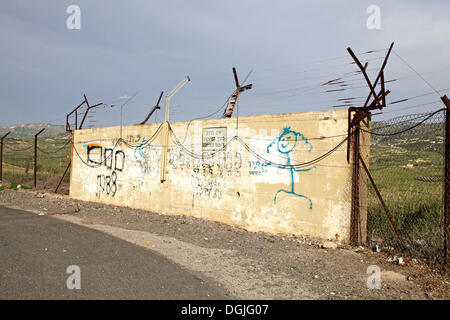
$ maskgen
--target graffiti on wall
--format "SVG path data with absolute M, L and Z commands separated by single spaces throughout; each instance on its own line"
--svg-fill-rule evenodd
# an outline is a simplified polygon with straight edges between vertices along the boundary
M 87 163 L 96 165 L 100 168 L 103 168 L 103 172 L 97 173 L 97 186 L 96 194 L 99 198 L 103 193 L 110 196 L 115 196 L 118 189 L 117 182 L 117 173 L 124 171 L 125 161 L 125 154 L 122 150 L 118 149 L 102 147 L 99 143 L 89 143 L 86 145 L 87 151 Z
M 243 157 L 240 152 L 234 151 L 221 150 L 218 146 L 223 146 L 226 131 L 221 128 L 209 128 L 203 132 L 202 144 L 203 154 L 196 156 L 192 156 L 193 151 L 179 147 L 172 147 L 169 154 L 169 170 L 174 171 L 174 176 L 180 176 L 179 184 L 191 189 L 193 195 L 209 198 L 221 199 L 224 193 L 224 189 L 227 184 L 227 178 L 233 177 L 240 177 L 243 164 Z M 130 161 L 127 165 L 127 178 L 134 177 L 143 186 L 143 176 L 151 172 L 157 173 L 160 169 L 161 151 L 157 146 L 152 146 L 148 140 L 139 136 L 131 140 L 136 144 L 125 153 L 118 148 L 104 147 L 98 142 L 86 144 L 87 154 L 87 163 L 93 164 L 101 170 L 97 174 L 97 196 L 105 195 L 115 196 L 120 186 L 118 181 L 125 167 L 125 160 Z M 287 127 L 282 130 L 280 136 L 270 136 L 271 143 L 267 146 L 267 139 L 261 146 L 261 153 L 267 152 L 270 156 L 265 160 L 257 159 L 248 161 L 248 174 L 260 183 L 280 183 L 288 186 L 277 190 L 272 198 L 275 205 L 281 193 L 305 199 L 309 204 L 308 208 L 312 210 L 312 201 L 308 196 L 295 191 L 296 184 L 299 180 L 300 172 L 307 172 L 317 167 L 313 166 L 306 168 L 299 168 L 293 165 L 292 160 L 293 151 L 304 150 L 312 152 L 312 145 L 303 134 Z M 272 155 L 278 156 L 278 160 L 273 160 Z
M 202 157 L 191 157 L 184 149 L 180 149 L 171 151 L 169 162 L 173 170 L 180 169 L 182 170 L 187 169 L 200 169 L 209 171 L 211 170 L 220 175 L 227 175 L 228 171 L 236 173 L 242 168 L 242 156 L 240 152 L 220 151 L 211 156 L 208 153 L 204 152 Z
M 160 154 L 158 149 L 154 146 L 149 143 L 144 137 L 138 146 L 134 147 L 133 155 L 137 165 L 140 169 L 142 174 L 145 174 L 156 171 L 159 169 L 160 158 Z
M 270 161 L 260 164 L 261 167 L 272 166 L 281 169 L 289 170 L 290 182 L 290 187 L 288 190 L 280 189 L 276 191 L 273 201 L 276 205 L 276 200 L 279 193 L 284 193 L 289 194 L 306 199 L 309 203 L 309 209 L 312 210 L 312 202 L 310 198 L 304 195 L 295 192 L 294 187 L 294 173 L 310 171 L 316 167 L 314 166 L 304 169 L 298 169 L 291 164 L 291 153 L 297 145 L 300 142 L 304 143 L 307 148 L 308 152 L 312 152 L 312 145 L 304 135 L 299 132 L 290 129 L 290 127 L 285 127 L 281 135 L 275 138 L 267 147 L 267 154 L 275 145 L 277 149 L 276 151 L 282 154 L 284 163 L 274 163 Z
M 104 165 L 108 169 L 119 171 L 123 171 L 125 160 L 125 155 L 123 151 L 119 149 L 114 151 L 114 148 L 104 148 L 97 143 L 88 143 L 87 146 L 87 163 L 89 163 L 101 166 Z
M 209 198 L 222 198 L 224 182 L 224 178 L 229 177 L 240 177 L 240 170 L 242 166 L 242 156 L 240 152 L 220 151 L 213 154 L 207 152 L 203 152 L 202 157 L 193 157 L 188 154 L 186 150 L 179 148 L 171 150 L 169 162 L 172 171 L 179 171 L 178 174 L 183 171 L 187 171 L 190 177 L 191 181 L 190 185 L 192 189 L 192 194 Z
M 200 172 L 204 174 L 209 174 L 222 177 L 232 176 L 239 177 L 240 175 L 240 170 L 242 166 L 242 156 L 240 152 L 220 151 L 211 156 L 211 154 L 203 151 L 202 157 L 192 157 L 183 149 L 179 148 L 178 150 L 171 150 L 169 162 L 172 170 L 186 170 Z
M 223 177 L 213 175 L 212 170 L 207 172 L 198 168 L 194 168 L 191 174 L 191 183 L 192 191 L 194 195 L 202 196 L 208 198 L 222 199 Z
M 110 175 L 100 174 L 97 175 L 97 196 L 100 196 L 101 193 L 106 193 L 106 194 L 114 197 L 117 191 L 117 173 L 113 170 Z
M 267 164 L 263 161 L 257 160 L 255 161 L 248 161 L 249 169 L 248 173 L 250 174 L 248 175 L 261 175 L 265 173 L 267 173 Z
M 218 150 L 223 149 L 226 144 L 227 134 L 227 127 L 213 127 L 211 128 L 203 128 L 202 137 L 202 148 L 203 152 L 213 152 Z

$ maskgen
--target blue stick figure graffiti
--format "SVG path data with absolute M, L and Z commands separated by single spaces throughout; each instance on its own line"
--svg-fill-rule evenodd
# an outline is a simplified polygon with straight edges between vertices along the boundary
M 285 165 L 275 164 L 271 162 L 264 163 L 264 166 L 271 166 L 282 169 L 286 169 L 290 170 L 290 182 L 291 186 L 290 190 L 285 190 L 281 189 L 277 191 L 275 195 L 273 201 L 275 205 L 277 196 L 281 192 L 294 195 L 298 197 L 304 198 L 309 201 L 309 209 L 312 210 L 312 202 L 310 198 L 304 195 L 299 194 L 294 191 L 294 172 L 302 172 L 309 171 L 317 167 L 315 166 L 304 169 L 297 169 L 291 165 L 291 161 L 290 154 L 296 146 L 299 141 L 299 137 L 301 142 L 305 143 L 308 149 L 308 153 L 312 151 L 312 145 L 304 135 L 299 132 L 294 131 L 289 128 L 291 127 L 285 127 L 281 135 L 273 140 L 267 147 L 267 152 L 269 153 L 271 147 L 276 144 L 277 148 L 277 151 L 284 155 L 285 155 L 286 163 Z

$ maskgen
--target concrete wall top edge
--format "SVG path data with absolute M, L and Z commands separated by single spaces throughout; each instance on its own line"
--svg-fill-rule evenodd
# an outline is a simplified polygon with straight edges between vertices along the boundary
M 307 121 L 328 120 L 333 119 L 338 120 L 347 119 L 348 114 L 348 110 L 327 110 L 325 111 L 297 112 L 295 113 L 282 113 L 259 115 L 239 117 L 239 123 L 244 124 L 250 122 L 266 121 L 268 119 L 276 119 L 278 122 L 284 118 L 290 122 L 297 121 Z M 234 118 L 220 118 L 201 120 L 169 122 L 174 126 L 191 122 L 191 125 L 199 124 L 205 124 L 213 126 L 217 123 L 223 125 L 227 125 L 234 124 L 237 118 L 233 117 Z M 79 137 L 86 134 L 90 135 L 100 130 L 117 128 L 119 131 L 121 126 L 110 126 L 112 127 L 90 128 L 76 130 Z M 155 128 L 159 127 L 162 123 L 154 123 L 141 125 L 139 124 L 122 126 L 122 129 L 127 127 L 127 130 L 132 130 L 140 128 L 149 128 L 153 127 Z

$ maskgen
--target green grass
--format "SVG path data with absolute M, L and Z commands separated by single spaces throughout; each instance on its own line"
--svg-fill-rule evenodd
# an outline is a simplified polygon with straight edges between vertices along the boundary
M 407 243 L 412 243 L 413 249 L 425 256 L 430 256 L 436 254 L 437 250 L 442 247 L 443 217 L 443 182 L 426 182 L 419 180 L 423 177 L 443 177 L 443 162 L 442 143 L 430 143 L 430 139 L 424 142 L 415 138 L 412 140 L 402 139 L 383 141 L 373 141 L 371 148 L 371 156 L 369 164 L 369 170 L 392 216 L 396 226 Z M 395 244 L 397 238 L 389 220 L 372 187 L 369 187 L 367 226 L 369 237 L 373 235 L 384 240 L 389 245 Z
M 443 147 L 439 124 L 431 124 L 421 126 L 398 136 L 382 137 L 373 136 L 370 153 L 369 169 L 392 216 L 395 223 L 401 234 L 414 240 L 425 240 L 420 250 L 424 250 L 428 247 L 441 247 L 442 217 L 443 203 L 441 182 L 425 182 L 418 180 L 422 177 L 434 177 L 443 175 Z M 33 140 L 6 140 L 4 151 L 4 167 L 3 176 L 4 180 L 15 184 L 28 185 L 33 183 L 33 159 L 34 153 Z M 56 183 L 62 175 L 70 159 L 70 144 L 63 145 L 71 137 L 56 137 L 54 138 L 40 138 L 37 143 L 40 149 L 51 152 L 63 148 L 57 152 L 49 154 L 38 151 L 38 171 L 37 175 L 38 183 L 53 179 Z M 368 201 L 368 234 L 383 238 L 388 242 L 396 239 L 393 229 L 373 189 L 369 186 Z M 65 178 L 64 182 L 69 182 L 69 172 Z M 266 241 L 273 243 L 273 238 Z M 0 191 L 6 188 L 0 186 Z
M 31 189 L 31 187 L 29 186 L 24 185 L 13 182 L 11 182 L 8 188 L 9 189 L 13 190 L 24 189 Z
M 4 154 L 3 159 L 3 177 L 5 181 L 13 181 L 21 184 L 26 183 L 31 184 L 33 180 L 34 162 L 34 140 L 10 140 L 5 140 Z M 70 160 L 70 143 L 65 144 L 71 137 L 56 137 L 54 138 L 40 138 L 38 141 L 38 148 L 47 152 L 38 151 L 37 179 L 42 182 L 50 179 L 55 180 L 61 177 Z M 68 182 L 70 173 L 68 173 L 63 181 Z

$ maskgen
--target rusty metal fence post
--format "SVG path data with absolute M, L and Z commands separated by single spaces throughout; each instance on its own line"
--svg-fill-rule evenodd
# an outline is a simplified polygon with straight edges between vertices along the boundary
M 359 124 L 356 124 L 354 129 L 353 136 L 353 164 L 352 187 L 352 225 L 351 242 L 355 245 L 359 245 L 359 205 L 360 201 L 359 196 L 359 184 L 360 180 L 359 177 L 359 173 L 360 135 Z
M 353 163 L 352 186 L 352 203 L 350 240 L 353 245 L 359 245 L 361 241 L 360 218 L 361 214 L 360 209 L 360 174 L 359 170 L 360 162 L 360 122 L 365 118 L 370 115 L 370 111 L 377 109 L 383 109 L 386 105 L 385 97 L 391 92 L 389 90 L 385 91 L 384 80 L 384 70 L 393 47 L 394 43 L 392 42 L 384 59 L 383 63 L 374 83 L 371 82 L 367 73 L 368 61 L 363 65 L 349 46 L 347 50 L 359 68 L 366 81 L 369 88 L 370 92 L 363 106 L 359 107 L 350 107 L 348 110 L 348 131 L 347 160 L 349 163 L 350 147 L 350 138 L 353 137 Z M 377 94 L 375 91 L 379 80 L 381 80 L 381 91 Z M 355 112 L 353 118 L 351 118 L 352 112 Z M 373 95 L 373 101 L 369 102 Z M 352 133 L 350 130 L 354 128 Z
M 449 223 L 450 187 L 450 113 L 449 115 L 450 107 L 450 101 L 445 94 L 441 99 L 446 106 L 445 127 L 445 142 L 444 175 L 444 262 L 444 270 L 449 272 L 450 266 L 450 228 Z
M 0 182 L 2 182 L 3 178 L 3 148 L 4 140 L 10 133 L 11 132 L 7 132 L 2 138 L 1 136 L 0 143 Z
M 37 139 L 38 135 L 42 133 L 45 129 L 46 128 L 42 128 L 36 135 L 35 133 L 34 140 L 34 188 L 36 188 L 37 184 Z

